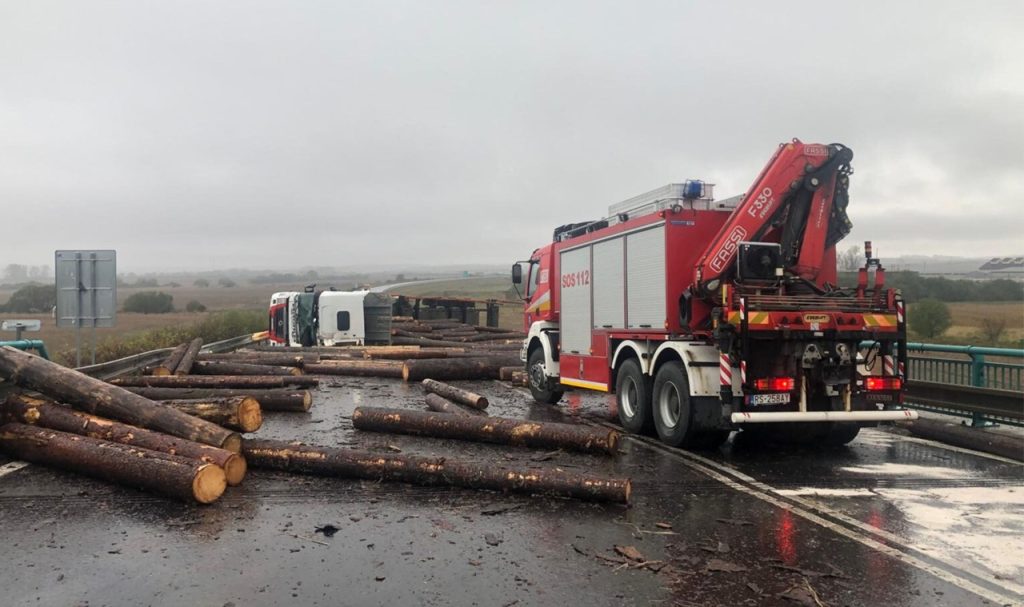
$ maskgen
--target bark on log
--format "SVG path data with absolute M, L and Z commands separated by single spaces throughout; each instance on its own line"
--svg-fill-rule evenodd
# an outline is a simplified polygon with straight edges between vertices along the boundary
M 226 486 L 226 477 L 223 469 L 216 465 L 165 453 L 63 432 L 16 423 L 11 423 L 0 427 L 0 447 L 13 456 L 26 461 L 71 471 L 120 484 L 149 490 L 186 501 L 194 501 L 205 504 L 213 502 L 222 495 Z
M 513 383 L 515 385 L 527 385 L 528 381 L 528 376 L 525 370 L 521 367 L 502 367 L 499 371 L 499 380 L 506 381 Z
M 461 388 L 437 381 L 433 379 L 425 379 L 421 382 L 426 392 L 436 394 L 444 398 L 469 407 L 480 410 L 485 410 L 490 403 L 486 397 Z
M 147 398 L 16 349 L 0 346 L 0 375 L 8 378 L 17 385 L 33 389 L 81 410 L 145 428 L 237 452 L 240 448 L 241 439 L 239 435 L 216 425 L 159 405 Z M 150 378 L 165 380 L 174 379 L 174 376 Z
M 552 449 L 570 449 L 585 452 L 616 454 L 620 436 L 617 431 L 579 425 L 529 421 L 497 417 L 470 417 L 454 416 L 429 412 L 389 408 L 357 407 L 352 416 L 353 426 L 358 429 L 377 432 L 396 433 Z
M 304 368 L 309 374 L 320 375 L 331 375 L 373 377 L 389 377 L 398 378 L 402 377 L 403 365 L 402 361 L 382 361 L 353 360 L 349 361 L 335 361 L 308 365 Z
M 152 369 L 152 374 L 158 376 L 164 376 L 171 375 L 177 367 L 189 346 L 187 342 L 175 347 L 164 361 L 159 365 Z
M 81 412 L 41 399 L 20 395 L 10 395 L 2 406 L 4 422 L 17 422 L 118 443 L 180 456 L 216 465 L 223 469 L 228 484 L 234 486 L 241 482 L 246 472 L 246 462 L 240 454 L 223 449 L 179 438 Z
M 447 349 L 431 348 L 422 348 L 422 349 L 411 351 L 387 352 L 364 352 L 364 358 L 370 360 L 401 360 L 426 359 L 447 358 L 456 352 Z
M 403 331 L 411 333 L 426 333 L 434 331 L 430 326 L 409 323 L 397 324 L 392 323 L 392 335 L 396 335 L 395 331 Z
M 447 399 L 437 394 L 429 393 L 425 397 L 425 402 L 428 408 L 432 411 L 448 414 L 477 416 L 484 415 L 482 411 L 465 406 Z
M 320 383 L 316 377 L 297 376 L 203 376 L 169 376 L 165 377 L 137 376 L 114 379 L 109 382 L 115 386 L 185 388 L 218 388 L 241 389 L 258 389 L 281 388 L 291 386 L 315 386 Z
M 319 363 L 321 357 L 319 353 L 291 353 L 285 352 L 278 354 L 262 352 L 242 352 L 218 353 L 200 353 L 197 360 L 201 361 L 234 362 L 254 365 L 287 366 L 301 367 L 304 363 Z
M 189 344 L 181 360 L 174 370 L 174 375 L 180 376 L 184 375 L 188 375 L 191 371 L 192 366 L 203 344 L 202 338 L 194 338 Z
M 313 399 L 309 390 L 265 389 L 169 388 L 143 387 L 127 387 L 126 390 L 157 401 L 176 400 L 184 399 L 190 400 L 231 397 L 252 397 L 258 401 L 261 411 L 307 412 L 310 408 Z
M 466 323 L 453 319 L 421 319 L 416 322 L 433 327 L 435 330 L 441 328 L 447 328 L 467 326 Z
M 440 485 L 500 491 L 555 495 L 585 500 L 629 503 L 632 485 L 629 479 L 605 478 L 580 475 L 558 470 L 512 468 L 457 461 L 450 458 L 434 458 L 395 454 L 379 454 L 356 450 L 302 445 L 273 440 L 258 439 L 246 441 L 244 453 L 251 466 L 314 475 L 402 482 L 421 485 Z
M 404 345 L 428 347 L 432 348 L 441 347 L 466 347 L 465 343 L 461 342 L 442 340 L 433 340 L 420 337 L 404 337 L 398 336 L 391 339 L 392 345 Z
M 512 366 L 520 363 L 518 356 L 511 355 L 474 358 L 456 358 L 417 360 L 409 360 L 405 362 L 402 371 L 402 376 L 405 381 L 419 381 L 425 379 L 449 380 L 470 379 L 497 379 L 499 370 L 502 366 Z
M 523 335 L 516 333 L 486 333 L 482 334 L 477 334 L 470 336 L 456 338 L 455 341 L 463 341 L 468 343 L 485 342 L 495 341 L 500 342 L 500 341 L 523 340 Z
M 526 334 L 521 332 L 516 331 L 498 327 L 480 326 L 475 326 L 475 328 L 478 332 L 489 333 L 512 333 L 516 334 L 521 337 L 525 338 Z
M 304 374 L 298 367 L 288 366 L 274 366 L 222 361 L 197 361 L 192 366 L 192 373 L 203 375 L 242 376 L 248 375 L 259 376 L 295 376 Z
M 161 401 L 166 405 L 188 414 L 240 432 L 251 433 L 257 431 L 262 425 L 262 410 L 259 402 L 256 398 L 249 396 L 237 396 L 200 399 L 176 399 Z

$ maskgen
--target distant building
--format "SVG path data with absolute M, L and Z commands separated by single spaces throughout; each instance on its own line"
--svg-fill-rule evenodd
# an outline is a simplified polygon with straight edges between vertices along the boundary
M 1004 278 L 1016 280 L 1024 280 L 1024 256 L 1019 256 L 1015 257 L 996 257 L 991 259 L 977 269 L 990 278 Z

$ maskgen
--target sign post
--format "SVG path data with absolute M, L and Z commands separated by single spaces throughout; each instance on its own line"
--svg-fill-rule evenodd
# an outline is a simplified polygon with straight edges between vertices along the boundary
M 116 250 L 56 250 L 55 255 L 56 287 L 57 292 L 56 323 L 58 327 L 70 327 L 76 330 L 76 366 L 81 366 L 81 330 L 83 326 L 91 328 L 91 361 L 95 365 L 95 328 L 100 327 L 114 327 L 116 319 Z
M 24 320 L 18 319 L 0 321 L 0 330 L 16 332 L 16 340 L 20 341 L 24 331 L 37 332 L 41 330 L 41 321 L 36 319 L 28 319 Z

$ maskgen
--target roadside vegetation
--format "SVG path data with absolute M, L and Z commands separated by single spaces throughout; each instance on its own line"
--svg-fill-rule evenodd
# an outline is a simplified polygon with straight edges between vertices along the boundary
M 199 337 L 206 343 L 218 341 L 250 333 L 258 332 L 266 329 L 266 315 L 265 311 L 247 310 L 229 310 L 211 314 L 199 322 L 167 326 L 124 335 L 106 337 L 98 343 L 96 349 L 96 363 L 105 362 L 156 349 L 172 347 Z M 68 366 L 73 366 L 75 361 L 75 352 L 73 348 L 65 348 L 51 355 L 55 361 Z

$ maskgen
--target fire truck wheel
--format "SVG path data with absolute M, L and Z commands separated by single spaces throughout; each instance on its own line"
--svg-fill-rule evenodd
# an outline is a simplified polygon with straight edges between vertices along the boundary
M 824 436 L 824 442 L 826 446 L 840 446 L 845 445 L 854 440 L 859 433 L 860 427 L 857 423 L 833 423 Z
M 533 397 L 537 402 L 545 404 L 556 404 L 562 397 L 564 392 L 553 387 L 550 378 L 546 377 L 544 373 L 545 359 L 543 350 L 538 348 L 530 354 L 527 365 L 528 379 L 528 386 Z
M 653 417 L 658 436 L 663 443 L 676 447 L 696 447 L 699 435 L 692 422 L 692 412 L 687 378 L 680 364 L 675 362 L 668 362 L 657 371 L 654 382 L 653 395 Z
M 618 414 L 620 422 L 625 429 L 634 434 L 653 434 L 654 426 L 651 416 L 651 378 L 643 373 L 638 362 L 634 359 L 629 359 L 622 363 L 616 375 L 616 386 Z

